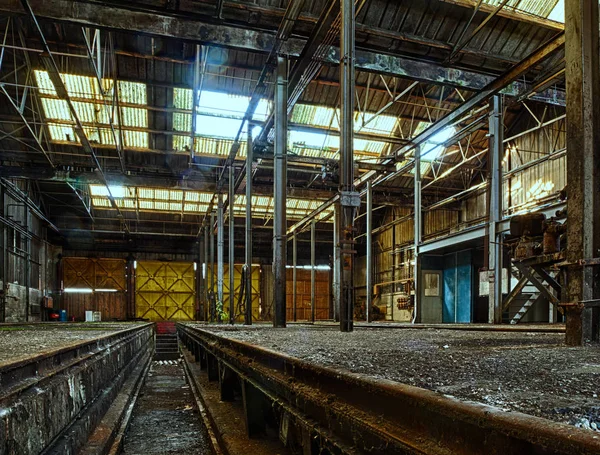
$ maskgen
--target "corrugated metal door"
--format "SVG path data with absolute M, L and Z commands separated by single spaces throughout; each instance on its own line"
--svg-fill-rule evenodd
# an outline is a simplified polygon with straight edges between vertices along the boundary
M 138 261 L 136 271 L 136 317 L 148 319 L 152 321 L 174 320 L 194 320 L 195 306 L 195 278 L 194 263 L 188 262 Z
M 252 266 L 252 308 L 253 320 L 259 320 L 260 314 L 260 285 L 261 277 L 260 266 Z M 241 279 L 243 264 L 234 264 L 234 301 L 236 321 L 242 322 L 245 319 L 241 307 L 238 307 L 238 303 L 241 283 Z M 228 321 L 230 295 L 229 288 L 229 264 L 224 264 L 224 277 L 223 308 L 227 315 L 227 319 Z

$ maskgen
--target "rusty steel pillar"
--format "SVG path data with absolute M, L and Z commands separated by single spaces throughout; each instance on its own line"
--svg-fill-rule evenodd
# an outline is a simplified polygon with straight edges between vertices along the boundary
M 354 257 L 356 253 L 354 237 L 354 219 L 357 209 L 361 203 L 359 194 L 354 189 L 354 110 L 355 88 L 355 4 L 354 0 L 340 0 L 341 5 L 340 40 L 340 182 L 340 200 L 341 210 L 338 228 L 339 232 L 340 255 L 339 259 L 340 289 L 340 331 L 345 332 L 353 331 L 354 295 L 353 270 Z
M 203 253 L 203 262 L 204 284 L 204 310 L 205 320 L 209 320 L 210 306 L 210 298 L 211 284 L 209 280 L 209 253 L 210 249 L 209 244 L 210 236 L 209 231 L 209 227 L 207 223 L 205 223 L 203 228 L 204 230 L 204 236 L 203 240 L 204 244 Z
M 566 289 L 565 295 L 566 325 L 566 344 L 571 345 L 581 345 L 588 340 L 599 340 L 600 283 L 599 279 L 600 235 L 600 140 L 600 87 L 599 10 L 597 0 L 565 0 L 567 116 L 567 155 L 568 199 Z
M 373 191 L 370 179 L 367 183 L 366 206 L 366 268 L 367 266 L 366 275 L 366 285 L 367 289 L 366 300 L 365 313 L 366 323 L 371 322 L 371 313 L 373 297 L 373 249 L 372 245 L 373 215 L 372 216 L 373 208 Z
M 209 229 L 210 241 L 210 297 L 210 321 L 215 323 L 216 317 L 216 310 L 215 287 L 215 232 L 214 228 L 215 224 L 215 214 L 216 213 L 212 212 L 210 218 L 210 225 Z
M 297 235 L 298 234 L 294 233 L 293 240 L 293 267 L 292 271 L 293 277 L 292 275 L 293 293 L 293 307 L 292 311 L 293 321 L 296 322 L 297 320 Z
M 311 223 L 311 322 L 315 323 L 316 307 L 316 222 L 314 219 Z
M 235 324 L 235 300 L 234 296 L 235 284 L 235 245 L 234 241 L 235 229 L 235 184 L 234 180 L 235 174 L 233 164 L 229 169 L 228 206 L 229 210 L 228 225 L 229 230 L 228 237 L 228 258 L 229 268 L 228 272 L 229 278 L 229 324 Z
M 489 120 L 489 159 L 491 166 L 489 191 L 490 195 L 488 234 L 488 269 L 489 285 L 488 308 L 488 322 L 492 324 L 500 324 L 502 320 L 502 243 L 497 224 L 502 220 L 502 168 L 504 133 L 503 112 L 502 99 L 500 95 L 495 95 L 491 103 L 492 107 Z
M 420 322 L 421 306 L 421 294 L 422 284 L 420 274 L 421 270 L 420 265 L 420 255 L 419 249 L 422 242 L 422 191 L 421 158 L 422 146 L 417 146 L 414 151 L 415 156 L 414 187 L 414 220 L 413 229 L 414 233 L 413 274 L 414 307 L 413 312 L 412 323 Z
M 274 312 L 273 327 L 286 327 L 286 297 L 287 229 L 286 206 L 287 174 L 287 85 L 288 81 L 287 70 L 287 59 L 282 56 L 277 56 L 277 80 L 275 90 L 275 137 L 274 160 L 274 212 L 273 235 L 273 264 L 274 286 Z
M 217 322 L 222 322 L 221 315 L 223 310 L 224 298 L 224 207 L 223 194 L 219 192 L 218 197 L 217 222 L 217 315 L 216 313 Z
M 252 135 L 253 127 L 253 123 L 248 123 L 247 140 L 246 175 L 246 195 L 245 246 L 245 285 L 246 289 L 245 296 L 245 310 L 244 325 L 252 325 L 252 264 L 253 254 L 252 231 L 252 185 L 253 141 Z

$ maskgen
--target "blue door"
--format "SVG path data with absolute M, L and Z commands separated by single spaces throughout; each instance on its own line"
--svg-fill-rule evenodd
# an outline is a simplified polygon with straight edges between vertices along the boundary
M 444 256 L 444 268 L 443 279 L 444 283 L 443 304 L 443 323 L 468 323 L 472 321 L 472 274 L 471 251 L 463 251 Z

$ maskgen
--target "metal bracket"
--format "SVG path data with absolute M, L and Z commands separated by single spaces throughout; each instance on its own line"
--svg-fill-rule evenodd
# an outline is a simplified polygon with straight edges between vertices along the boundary
M 360 193 L 347 191 L 342 191 L 340 197 L 340 202 L 342 206 L 350 207 L 354 207 L 359 208 L 361 205 Z

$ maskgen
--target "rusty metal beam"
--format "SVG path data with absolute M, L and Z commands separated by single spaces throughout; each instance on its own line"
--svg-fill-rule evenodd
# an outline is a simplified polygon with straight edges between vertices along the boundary
M 565 0 L 566 36 L 566 74 L 568 99 L 567 114 L 567 173 L 569 177 L 567 206 L 568 212 L 567 235 L 567 262 L 572 264 L 566 268 L 567 275 L 566 298 L 567 329 L 566 342 L 570 345 L 581 345 L 587 340 L 598 340 L 600 336 L 600 308 L 585 307 L 587 303 L 597 302 L 600 297 L 599 267 L 597 259 L 600 255 L 600 193 L 598 189 L 600 184 L 600 94 L 599 8 L 597 0 Z
M 414 453 L 443 454 L 522 453 L 564 455 L 575 453 L 589 455 L 597 453 L 598 443 L 592 432 L 517 412 L 505 412 L 498 408 L 470 402 L 465 402 L 424 389 L 322 366 L 254 345 L 229 338 L 221 337 L 207 330 L 180 323 L 178 329 L 182 344 L 190 350 L 216 359 L 234 372 L 242 385 L 247 384 L 252 387 L 261 410 L 268 410 L 271 423 L 276 428 L 289 424 L 288 442 L 302 453 L 333 453 L 344 454 L 368 452 L 373 455 L 384 455 Z M 184 353 L 187 362 L 190 355 Z

